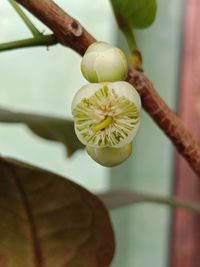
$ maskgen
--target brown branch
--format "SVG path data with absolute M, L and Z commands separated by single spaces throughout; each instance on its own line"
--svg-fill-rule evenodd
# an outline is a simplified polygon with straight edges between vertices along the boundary
M 177 149 L 187 161 L 196 174 L 200 177 L 200 147 L 183 125 L 181 121 L 174 112 L 172 112 L 162 99 L 159 97 L 152 84 L 142 73 L 132 69 L 130 71 L 128 80 L 137 90 L 141 96 L 142 102 L 144 108 L 175 145 Z M 96 40 L 81 26 L 79 22 L 67 14 L 51 0 L 16 0 L 26 8 L 40 20 L 46 24 L 54 33 L 60 43 L 71 48 L 80 54 L 83 55 L 88 46 Z
M 51 29 L 57 38 L 58 42 L 73 49 L 81 55 L 83 55 L 87 47 L 95 41 L 95 40 L 82 26 L 79 22 L 70 16 L 66 13 L 57 5 L 51 0 L 17 0 L 17 2 L 24 6 L 28 10 L 47 26 Z
M 165 133 L 169 137 L 176 147 L 177 149 L 188 162 L 197 175 L 200 177 L 200 146 L 196 142 L 192 136 L 186 129 L 183 124 L 181 120 L 167 105 L 156 92 L 150 80 L 143 74 L 137 71 L 138 70 L 130 69 L 128 81 L 136 88 L 141 97 L 143 107 L 153 119 L 157 124 Z

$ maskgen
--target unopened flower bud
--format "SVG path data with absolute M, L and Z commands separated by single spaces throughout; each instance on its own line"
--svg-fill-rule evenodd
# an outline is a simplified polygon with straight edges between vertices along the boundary
M 104 82 L 112 82 L 116 81 L 125 80 L 127 76 L 128 72 L 128 65 L 126 57 L 122 51 L 118 48 L 106 43 L 102 42 L 95 42 L 89 47 L 83 57 L 81 64 L 81 70 L 83 75 L 88 81 L 93 83 Z

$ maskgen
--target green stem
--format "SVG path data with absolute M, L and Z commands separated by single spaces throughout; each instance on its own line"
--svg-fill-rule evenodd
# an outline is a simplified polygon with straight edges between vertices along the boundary
M 27 26 L 33 35 L 34 36 L 39 36 L 43 34 L 38 30 L 27 16 L 16 2 L 15 0 L 9 0 L 10 3 L 13 7 L 24 22 Z
M 125 37 L 129 47 L 130 51 L 133 52 L 137 50 L 138 50 L 136 40 L 134 34 L 132 30 L 129 26 L 130 25 L 127 25 L 122 28 L 124 29 L 121 29 Z
M 132 29 L 131 29 L 129 25 L 125 24 L 123 28 L 121 28 L 122 31 L 125 37 L 128 44 L 129 48 L 131 52 L 131 56 L 129 57 L 131 64 L 132 62 L 133 67 L 141 71 L 142 69 L 142 56 L 137 46 L 136 40 Z
M 0 44 L 0 52 L 15 49 L 28 47 L 39 46 L 50 46 L 58 43 L 55 36 L 51 34 L 49 35 L 42 35 L 32 38 L 17 41 L 7 42 L 9 43 L 4 43 Z
M 129 60 L 132 64 L 134 68 L 140 71 L 142 71 L 142 57 L 141 53 L 138 48 L 137 45 L 136 39 L 132 28 L 128 22 L 120 15 L 119 15 L 117 11 L 114 7 L 116 5 L 112 4 L 116 20 L 120 29 L 124 35 L 128 45 L 131 52 L 131 56 L 129 56 Z

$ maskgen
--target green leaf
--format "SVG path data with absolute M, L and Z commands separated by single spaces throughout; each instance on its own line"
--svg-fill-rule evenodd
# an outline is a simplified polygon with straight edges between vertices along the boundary
M 156 15 L 157 8 L 157 4 L 156 0 L 110 0 L 117 20 L 120 27 L 122 29 L 124 24 L 128 24 L 131 28 L 139 29 L 143 29 L 148 27 L 154 22 Z
M 80 143 L 75 134 L 73 121 L 60 118 L 38 115 L 15 112 L 12 112 L 5 109 L 0 109 L 0 122 L 7 123 L 23 123 L 27 125 L 34 133 L 41 137 L 51 141 L 55 141 L 60 142 L 64 144 L 68 152 L 68 156 L 72 155 L 76 151 L 84 146 Z
M 112 259 L 114 250 L 114 244 L 113 231 L 107 211 L 99 199 L 78 185 L 62 177 L 46 171 L 17 161 L 0 158 L 0 254 L 0 266 L 25 267 L 85 267 L 108 267 Z
M 109 191 L 104 193 L 98 194 L 99 197 L 104 203 L 108 209 L 114 209 L 128 206 L 132 204 L 145 203 L 149 203 L 165 205 L 169 206 L 173 208 L 181 208 L 186 209 L 191 212 L 198 213 L 200 214 L 200 204 L 198 203 L 187 201 L 180 200 L 175 198 L 170 198 L 154 195 L 138 192 L 127 190 L 118 190 L 116 191 Z

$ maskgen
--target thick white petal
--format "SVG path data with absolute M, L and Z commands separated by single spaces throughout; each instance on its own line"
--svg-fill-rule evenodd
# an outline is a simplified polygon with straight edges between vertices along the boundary
M 119 82 L 107 83 L 108 88 L 110 89 L 114 89 L 118 96 L 123 96 L 130 100 L 131 101 L 135 104 L 139 111 L 141 110 L 141 100 L 139 95 L 135 88 L 130 84 L 128 82 L 122 81 L 117 81 Z
M 103 52 L 113 47 L 112 45 L 105 42 L 99 41 L 96 42 L 89 46 L 87 50 L 86 51 L 85 55 L 92 52 Z
M 98 78 L 98 82 L 113 82 L 123 80 L 127 77 L 128 68 L 124 66 L 127 64 L 126 58 L 124 63 L 122 59 L 122 58 L 117 49 L 113 48 L 108 50 L 103 53 L 99 53 L 99 54 L 95 61 L 94 68 L 94 69 L 97 74 Z
M 79 90 L 75 95 L 71 105 L 72 114 L 73 112 L 73 110 L 77 105 L 78 104 L 84 99 L 87 99 L 91 97 L 98 89 L 102 88 L 102 84 L 96 83 L 91 83 L 93 84 L 89 84 L 82 86 Z
M 121 142 L 114 146 L 112 147 L 118 148 L 122 147 L 128 144 L 133 141 L 133 140 L 137 133 L 139 129 L 140 124 L 140 120 L 138 123 L 134 128 L 129 134 L 127 137 L 128 138 L 123 139 Z

